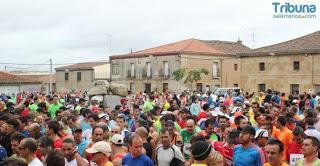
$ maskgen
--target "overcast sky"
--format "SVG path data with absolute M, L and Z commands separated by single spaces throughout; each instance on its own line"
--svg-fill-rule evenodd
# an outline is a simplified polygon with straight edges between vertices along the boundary
M 279 19 L 273 18 L 273 9 L 272 2 L 286 2 L 282 0 L 156 0 L 47 0 L 0 0 L 0 63 L 37 63 L 44 64 L 49 63 L 49 58 L 53 59 L 54 64 L 74 63 L 91 61 L 106 60 L 110 54 L 110 39 L 111 41 L 111 54 L 114 55 L 127 53 L 131 50 L 136 51 L 190 38 L 214 40 L 236 41 L 239 37 L 245 45 L 256 48 L 288 40 L 320 30 L 320 0 L 290 0 L 290 3 L 307 4 L 317 4 L 317 19 Z M 25 70 L 47 70 L 49 67 L 7 65 L 7 70 L 14 70 L 18 68 L 28 68 Z M 4 64 L 0 64 L 0 70 L 4 70 Z M 254 28 L 255 34 L 254 43 L 252 36 Z

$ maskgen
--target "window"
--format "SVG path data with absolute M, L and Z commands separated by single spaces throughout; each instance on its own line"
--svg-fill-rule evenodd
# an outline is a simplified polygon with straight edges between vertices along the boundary
M 163 83 L 163 91 L 169 90 L 168 89 L 168 83 Z
M 234 71 L 237 71 L 238 69 L 238 65 L 236 64 L 234 64 Z
M 150 77 L 151 75 L 151 63 L 149 62 L 146 63 L 147 69 L 147 77 Z
M 168 61 L 165 61 L 163 62 L 164 66 L 164 75 L 167 76 L 169 75 L 169 66 Z
M 69 73 L 66 72 L 64 76 L 66 81 L 69 80 Z
M 320 92 L 320 85 L 315 85 L 315 91 L 314 92 L 316 93 Z
M 213 74 L 213 78 L 219 77 L 219 71 L 218 62 L 213 62 L 212 73 Z
M 266 85 L 264 84 L 258 84 L 258 88 L 259 92 L 265 92 L 266 90 Z
M 198 91 L 202 91 L 203 90 L 202 85 L 202 83 L 197 83 L 196 86 L 196 90 Z
M 145 90 L 147 94 L 151 93 L 151 84 L 150 83 L 146 83 L 145 86 Z
M 130 85 L 129 89 L 133 95 L 135 93 L 134 90 L 134 83 L 130 83 L 129 87 Z
M 129 64 L 131 65 L 131 77 L 134 77 L 135 75 L 135 67 L 134 63 Z
M 81 72 L 77 72 L 77 80 L 80 81 L 81 81 Z
M 293 64 L 293 70 L 295 71 L 299 71 L 300 66 L 300 62 L 298 61 L 294 61 Z
M 238 83 L 236 83 L 235 82 L 234 87 L 238 87 Z
M 265 71 L 265 63 L 264 62 L 260 62 L 259 65 L 259 71 Z
M 111 71 L 112 75 L 119 75 L 119 64 L 115 64 L 117 63 L 111 65 L 111 69 L 112 67 Z
M 210 91 L 210 85 L 206 85 L 205 89 L 206 93 L 208 91 Z
M 291 93 L 294 95 L 298 95 L 299 93 L 299 84 L 291 84 Z

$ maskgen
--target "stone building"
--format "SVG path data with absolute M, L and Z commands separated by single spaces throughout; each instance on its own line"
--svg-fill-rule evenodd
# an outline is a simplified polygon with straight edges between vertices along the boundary
M 61 67 L 56 68 L 56 89 L 58 92 L 65 91 L 69 91 L 73 90 L 78 91 L 86 91 L 90 90 L 93 86 L 93 82 L 96 80 L 110 80 L 110 66 L 109 62 L 103 61 L 99 61 L 101 62 L 93 62 L 79 63 L 72 65 Z
M 238 55 L 241 68 L 241 77 L 240 86 L 244 91 L 253 92 L 257 92 L 266 91 L 267 89 L 271 89 L 287 93 L 285 94 L 308 92 L 312 93 L 320 91 L 320 31 L 318 31 L 292 40 L 252 50 L 251 52 L 236 54 Z M 234 57 L 233 61 L 236 61 Z
M 4 94 L 8 95 L 20 93 L 24 91 L 27 92 L 37 93 L 38 92 L 43 92 L 42 89 L 42 81 L 41 81 L 37 79 L 33 79 L 29 77 L 27 78 L 21 76 L 15 75 L 5 72 L 0 71 L 0 94 Z
M 133 92 L 142 91 L 148 92 L 157 90 L 162 91 L 165 89 L 169 89 L 174 92 L 180 92 L 186 89 L 210 90 L 214 87 L 224 86 L 224 75 L 233 78 L 233 76 L 227 75 L 221 71 L 224 59 L 233 59 L 236 53 L 248 52 L 250 49 L 242 44 L 241 41 L 236 42 L 216 41 L 209 41 L 194 39 L 189 39 L 157 47 L 122 55 L 110 56 L 111 72 L 111 81 L 117 83 L 127 85 L 128 89 Z M 176 82 L 172 76 L 172 72 L 180 68 L 197 69 L 205 68 L 209 70 L 209 75 L 204 75 L 201 80 L 191 85 L 184 84 L 183 81 Z M 237 81 L 233 81 L 232 86 L 240 84 L 240 76 Z M 234 73 L 238 75 L 238 70 Z

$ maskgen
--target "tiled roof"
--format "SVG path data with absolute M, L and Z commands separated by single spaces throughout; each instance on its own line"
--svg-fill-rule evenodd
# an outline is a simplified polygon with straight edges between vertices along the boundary
M 100 61 L 98 62 L 91 62 L 79 63 L 67 66 L 66 66 L 55 68 L 55 70 L 67 70 L 65 69 L 72 70 L 78 70 L 82 69 L 80 70 L 89 69 L 93 69 L 93 67 L 109 63 L 105 61 Z
M 127 54 L 111 56 L 110 59 L 127 58 L 140 57 L 152 55 L 158 56 L 165 55 L 175 55 L 183 53 L 197 54 L 214 55 L 228 55 L 231 51 L 229 50 L 236 46 L 231 46 L 232 45 L 227 42 L 222 42 L 221 41 L 220 46 L 223 45 L 223 49 L 219 49 L 218 47 L 214 47 L 212 46 L 215 44 L 209 43 L 213 41 L 204 41 L 196 39 L 189 39 L 181 41 L 180 41 L 173 43 L 168 44 L 157 47 L 152 48 L 139 51 Z M 214 45 L 218 46 L 218 44 Z M 226 46 L 226 45 L 230 45 L 230 46 Z M 239 46 L 237 46 L 238 50 Z
M 41 74 L 43 75 L 17 75 L 21 78 L 34 80 L 44 83 L 49 83 L 50 81 L 50 75 L 46 74 Z M 52 83 L 55 83 L 56 82 L 55 75 L 54 73 L 52 76 Z
M 0 83 L 41 83 L 40 81 L 31 79 L 24 78 L 19 76 L 0 71 Z
M 316 32 L 297 38 L 287 41 L 272 45 L 255 49 L 250 52 L 245 53 L 239 55 L 245 56 L 266 55 L 272 55 L 293 54 L 314 53 L 320 53 L 320 31 L 316 31 Z
M 193 39 L 188 39 L 186 40 L 185 40 L 169 44 L 157 47 L 144 50 L 136 52 L 133 53 L 136 54 L 148 54 L 164 52 L 198 52 L 207 53 L 218 54 L 222 54 L 224 53 L 214 48 L 210 47 L 205 43 L 200 41 L 201 40 Z
M 206 43 L 211 47 L 217 49 L 222 52 L 226 54 L 234 54 L 232 55 L 239 53 L 247 52 L 251 50 L 250 48 L 244 45 L 243 45 L 241 41 L 235 42 L 226 41 L 212 40 L 203 40 L 201 41 Z

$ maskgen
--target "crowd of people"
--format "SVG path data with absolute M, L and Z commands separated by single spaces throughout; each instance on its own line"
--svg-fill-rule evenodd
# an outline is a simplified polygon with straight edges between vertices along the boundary
M 285 166 L 289 165 L 304 166 L 320 166 L 319 152 L 320 130 L 320 93 L 314 94 L 303 93 L 298 95 L 289 95 L 268 89 L 266 92 L 254 93 L 240 93 L 228 91 L 223 95 L 217 96 L 210 92 L 185 91 L 179 94 L 169 92 L 168 90 L 160 93 L 156 91 L 148 94 L 140 92 L 123 97 L 115 108 L 110 108 L 99 101 L 88 98 L 85 93 L 77 92 L 54 93 L 49 95 L 26 92 L 8 95 L 0 94 L 0 165 L 15 166 L 107 166 L 116 165 L 139 166 L 172 166 L 188 165 L 197 166 Z

